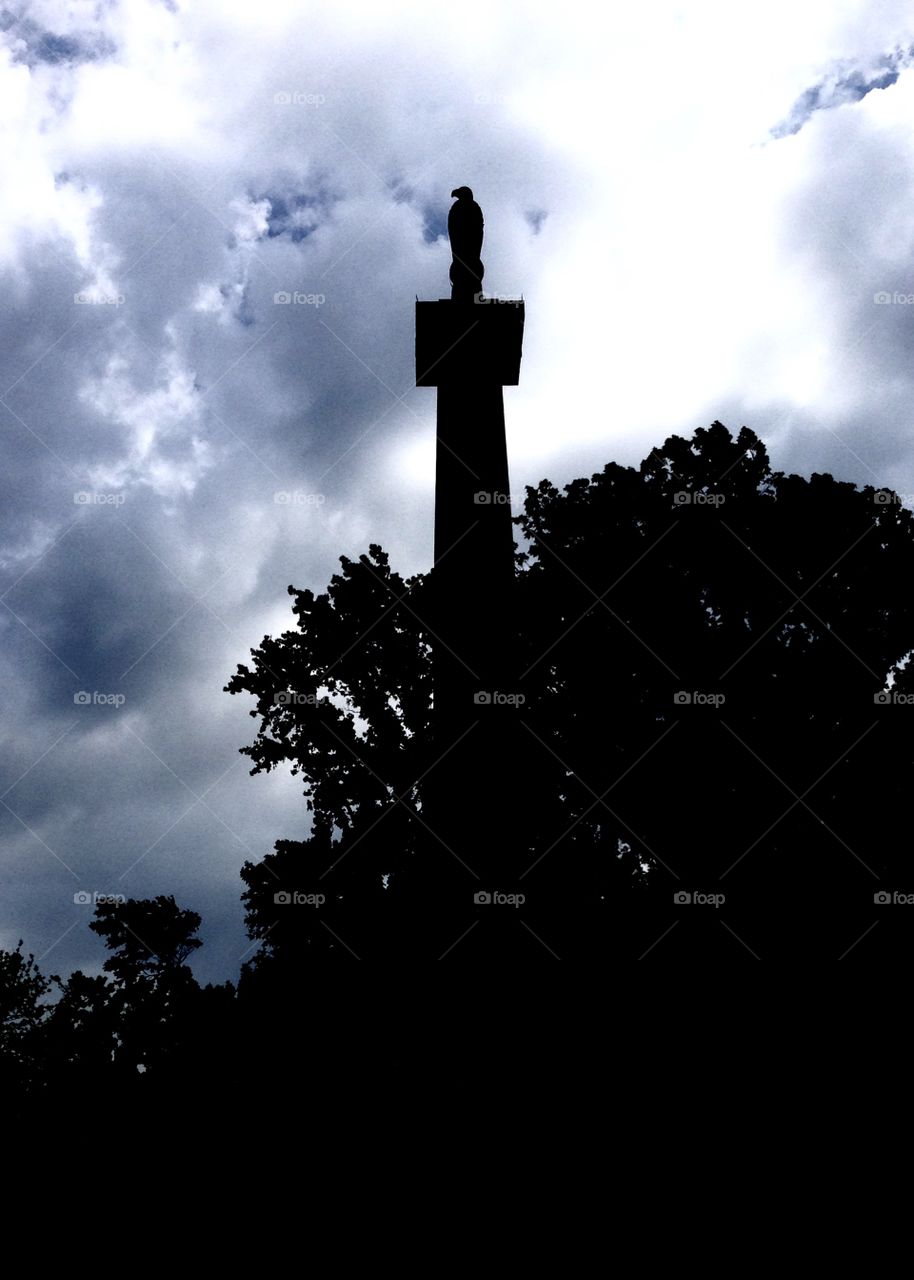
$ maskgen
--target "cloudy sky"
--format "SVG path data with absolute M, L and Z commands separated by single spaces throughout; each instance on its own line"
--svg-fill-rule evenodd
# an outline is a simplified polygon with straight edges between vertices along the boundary
M 634 464 L 673 431 L 688 434 L 716 418 L 760 433 L 778 469 L 891 486 L 914 502 L 914 13 L 906 0 L 656 0 L 649 6 L 502 0 L 446 6 L 364 0 L 200 0 L 37 0 L 0 7 L 0 440 L 0 667 L 0 948 L 23 939 L 47 972 L 98 971 L 104 954 L 74 893 L 172 894 L 205 917 L 195 972 L 206 981 L 236 976 L 245 948 L 239 866 L 308 831 L 299 782 L 286 775 L 250 777 L 238 751 L 256 729 L 246 702 L 220 690 L 253 645 L 292 624 L 287 584 L 323 590 L 340 554 L 355 556 L 379 540 L 403 574 L 428 569 L 432 560 L 434 391 L 413 387 L 413 300 L 448 296 L 445 223 L 452 187 L 469 184 L 486 213 L 486 289 L 527 299 L 523 385 L 506 392 L 512 492 L 547 476 L 560 485 L 611 460 Z

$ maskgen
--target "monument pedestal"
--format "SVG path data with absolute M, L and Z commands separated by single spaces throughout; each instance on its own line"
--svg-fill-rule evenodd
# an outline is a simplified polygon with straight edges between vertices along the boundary
M 514 547 L 502 387 L 519 382 L 524 316 L 524 302 L 459 302 L 444 300 L 416 303 L 416 385 L 438 387 L 437 424 L 435 546 L 430 627 L 434 666 L 434 731 L 427 787 L 429 824 L 441 841 L 481 879 L 466 876 L 467 906 L 472 909 L 473 889 L 503 888 L 512 877 L 509 833 L 499 817 L 509 812 L 506 798 L 516 799 L 510 780 L 519 707 L 512 663 L 513 635 Z

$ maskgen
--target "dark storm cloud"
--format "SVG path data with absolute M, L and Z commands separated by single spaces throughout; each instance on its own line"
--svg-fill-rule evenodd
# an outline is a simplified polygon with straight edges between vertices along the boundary
M 547 210 L 538 209 L 526 211 L 525 216 L 535 234 L 539 233 L 548 215 Z
M 868 70 L 843 65 L 836 67 L 818 83 L 807 89 L 794 104 L 786 118 L 771 130 L 771 136 L 778 138 L 796 134 L 816 112 L 859 101 L 872 91 L 885 89 L 895 84 L 903 68 L 911 63 L 912 49 L 908 48 L 887 54 L 877 60 L 876 66 Z
M 914 478 L 910 409 L 914 388 L 909 359 L 914 339 L 914 281 L 906 235 L 888 233 L 887 228 L 905 228 L 914 199 L 914 187 L 906 131 L 881 130 L 872 146 L 863 145 L 864 122 L 857 119 L 852 135 L 859 145 L 848 146 L 848 133 L 837 127 L 825 128 L 810 143 L 810 172 L 784 202 L 785 238 L 830 321 L 823 404 L 794 407 L 791 428 L 780 441 L 785 464 L 801 471 L 826 470 L 857 483 L 893 487 L 914 498 Z M 833 395 L 835 408 L 824 407 Z
M 327 192 L 312 194 L 297 192 L 285 195 L 272 192 L 251 195 L 254 204 L 264 199 L 269 205 L 266 234 L 270 238 L 287 234 L 294 244 L 310 235 L 326 216 L 326 212 L 333 200 Z
M 6 36 L 13 56 L 46 77 L 53 124 L 30 120 L 35 157 L 43 137 L 56 137 L 17 241 L 0 317 L 0 600 L 0 667 L 5 689 L 0 819 L 3 890 L 0 947 L 24 937 L 47 971 L 98 970 L 103 955 L 74 892 L 170 893 L 203 915 L 205 946 L 193 966 L 207 980 L 235 975 L 245 949 L 238 871 L 243 861 L 262 858 L 279 838 L 302 838 L 309 827 L 300 781 L 285 774 L 251 779 L 238 749 L 254 732 L 247 699 L 228 697 L 221 688 L 263 635 L 293 626 L 287 584 L 323 589 L 343 553 L 355 556 L 380 539 L 404 573 L 427 568 L 431 555 L 431 492 L 407 487 L 391 465 L 402 442 L 434 435 L 434 399 L 413 386 L 413 297 L 444 294 L 450 253 L 443 235 L 450 189 L 472 169 L 463 115 L 478 117 L 471 85 L 456 88 L 447 120 L 429 106 L 405 48 L 386 49 L 391 85 L 376 94 L 369 65 L 343 40 L 334 48 L 264 53 L 229 83 L 213 54 L 210 87 L 185 103 L 179 76 L 173 123 L 157 134 L 168 100 L 134 62 L 116 111 L 94 102 L 97 72 L 118 62 L 117 44 L 70 31 L 49 42 L 22 24 Z M 520 130 L 504 129 L 492 149 L 493 262 L 511 272 L 525 251 L 508 236 L 517 187 L 532 192 L 543 180 L 537 145 Z M 181 134 L 199 105 L 220 124 L 218 145 Z M 422 135 L 424 115 L 447 148 Z
M 447 216 L 448 210 L 440 204 L 427 206 L 423 212 L 423 236 L 426 243 L 433 244 L 440 239 L 447 237 Z
M 102 33 L 89 30 L 76 33 L 62 34 L 44 28 L 27 16 L 25 6 L 0 9 L 0 31 L 6 34 L 15 61 L 33 67 L 43 64 L 56 65 L 72 65 L 104 59 L 116 53 L 116 46 L 112 40 Z

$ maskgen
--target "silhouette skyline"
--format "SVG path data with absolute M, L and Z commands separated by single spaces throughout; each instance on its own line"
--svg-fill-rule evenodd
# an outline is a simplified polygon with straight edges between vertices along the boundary
M 903 235 L 908 146 L 904 112 L 910 41 L 891 14 L 871 12 L 841 31 L 824 12 L 788 34 L 775 15 L 753 36 L 751 66 L 736 16 L 714 24 L 602 13 L 594 26 L 544 13 L 487 22 L 484 60 L 417 9 L 410 22 L 357 34 L 330 10 L 308 36 L 289 18 L 248 30 L 204 0 L 194 21 L 168 5 L 126 45 L 113 11 L 99 12 L 94 30 L 11 8 L 0 38 L 12 78 L 31 84 L 27 105 L 14 95 L 11 122 L 22 142 L 4 205 L 4 336 L 0 356 L 6 522 L 0 535 L 0 620 L 5 680 L 0 949 L 24 940 L 44 972 L 101 974 L 104 944 L 87 926 L 102 898 L 170 898 L 201 915 L 202 942 L 187 963 L 199 980 L 221 982 L 249 959 L 238 872 L 283 840 L 304 842 L 311 828 L 297 776 L 249 777 L 237 750 L 257 729 L 221 688 L 252 647 L 298 623 L 282 593 L 289 582 L 322 593 L 344 554 L 353 563 L 378 544 L 404 582 L 433 566 L 433 391 L 414 388 L 413 300 L 451 295 L 447 217 L 458 182 L 467 182 L 484 209 L 485 306 L 525 293 L 524 378 L 505 393 L 513 515 L 544 476 L 558 486 L 599 473 L 607 460 L 637 469 L 653 448 L 721 418 L 734 432 L 747 422 L 784 474 L 825 474 L 911 502 L 909 247 Z M 676 672 L 662 633 L 613 599 L 629 582 L 649 584 L 651 557 L 695 532 L 693 511 L 638 563 L 639 543 L 604 603 L 561 593 L 567 606 L 612 607 Z M 866 852 L 817 801 L 843 770 L 838 765 L 804 800 L 866 861 Z M 768 564 L 801 595 L 821 568 L 772 557 Z M 603 799 L 673 867 L 677 859 L 627 815 L 624 780 Z M 633 115 L 628 108 L 650 47 L 660 89 Z M 797 778 L 725 712 L 722 719 L 802 796 Z M 857 637 L 810 595 L 810 605 L 877 672 L 883 669 Z M 668 201 L 672 177 L 702 194 L 701 201 Z M 549 542 L 576 571 L 587 569 L 573 543 Z M 820 626 L 808 613 L 790 641 L 798 650 Z M 757 760 L 761 807 L 779 785 Z M 625 127 L 598 133 L 593 101 Z M 595 719 L 579 686 L 572 723 Z M 664 759 L 683 722 L 642 763 Z M 555 680 L 564 641 L 541 661 Z M 797 515 L 791 536 L 819 543 Z M 777 831 L 811 817 L 800 803 Z M 532 93 L 531 64 L 552 68 Z M 728 111 L 710 109 L 711 82 Z
M 328 1003 L 321 1016 L 335 1026 L 327 969 L 356 962 L 526 964 L 572 960 L 604 975 L 630 964 L 809 966 L 841 961 L 879 971 L 910 957 L 908 856 L 903 843 L 885 839 L 907 809 L 912 763 L 908 719 L 914 706 L 914 612 L 908 587 L 914 567 L 914 517 L 890 491 L 775 472 L 757 435 L 715 423 L 688 439 L 672 435 L 636 468 L 612 464 L 559 490 L 547 480 L 526 492 L 510 628 L 524 701 L 511 705 L 506 736 L 484 728 L 475 755 L 455 765 L 433 714 L 440 679 L 435 658 L 436 572 L 403 580 L 380 547 L 342 565 L 325 594 L 290 588 L 299 629 L 267 638 L 225 688 L 256 697 L 257 736 L 244 750 L 257 774 L 290 764 L 301 775 L 313 825 L 307 841 L 285 840 L 242 871 L 251 952 L 238 981 L 200 987 L 186 963 L 199 946 L 200 913 L 170 897 L 97 903 L 89 925 L 110 952 L 100 977 L 77 972 L 61 983 L 20 947 L 0 952 L 0 1077 L 13 1093 L 155 1102 L 200 1091 L 214 1101 L 255 1079 L 289 1087 L 298 1061 L 287 1010 L 303 990 Z M 344 1038 L 319 1068 L 338 1088 L 358 1069 Z M 866 797 L 878 794 L 878 822 Z

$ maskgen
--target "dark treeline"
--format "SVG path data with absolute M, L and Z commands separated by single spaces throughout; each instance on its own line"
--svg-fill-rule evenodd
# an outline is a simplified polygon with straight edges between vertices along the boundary
M 200 918 L 167 898 L 98 907 L 92 926 L 109 950 L 104 977 L 44 978 L 22 950 L 0 954 L 0 1052 L 4 1082 L 37 1089 L 94 1087 L 102 1078 L 127 1091 L 166 1089 L 175 1081 L 239 1078 L 279 1051 L 278 1013 L 321 997 L 331 970 L 358 960 L 450 963 L 586 961 L 589 967 L 707 962 L 730 970 L 763 962 L 805 966 L 838 960 L 869 966 L 895 962 L 909 951 L 905 897 L 914 892 L 901 833 L 911 770 L 914 712 L 914 521 L 895 494 L 815 475 L 808 480 L 772 471 L 762 442 L 746 427 L 735 438 L 718 422 L 689 440 L 673 436 L 635 468 L 613 465 L 560 491 L 546 481 L 528 492 L 519 527 L 512 687 L 478 706 L 480 743 L 491 715 L 508 726 L 499 763 L 500 812 L 478 811 L 472 785 L 451 801 L 478 823 L 478 846 L 467 859 L 456 856 L 428 798 L 448 759 L 434 738 L 432 573 L 403 580 L 379 546 L 342 566 L 324 594 L 290 588 L 298 627 L 263 642 L 225 688 L 255 698 L 256 737 L 244 750 L 257 773 L 288 764 L 302 779 L 313 826 L 307 841 L 284 841 L 242 871 L 248 932 L 258 948 L 235 985 L 199 987 L 187 966 Z

